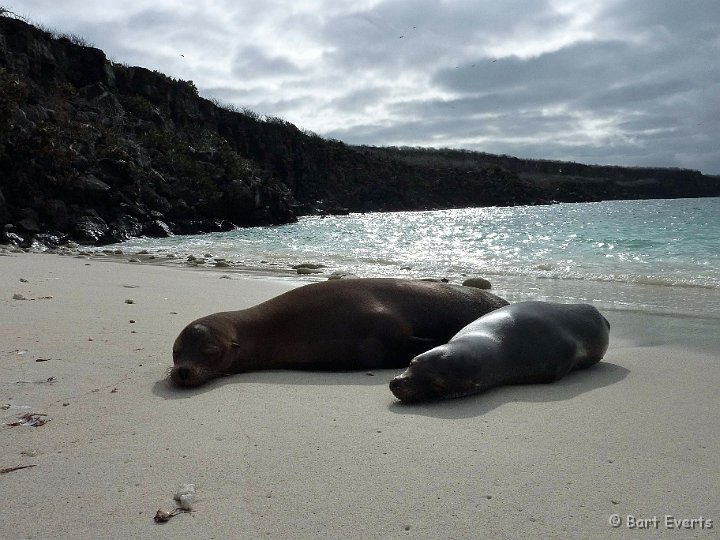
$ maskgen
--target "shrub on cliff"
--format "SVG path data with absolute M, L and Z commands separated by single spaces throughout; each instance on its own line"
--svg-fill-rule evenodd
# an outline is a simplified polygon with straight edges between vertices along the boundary
M 4 148 L 4 144 L 8 137 L 8 133 L 15 121 L 16 116 L 27 96 L 28 92 L 26 85 L 14 74 L 10 73 L 4 68 L 0 66 L 0 96 L 3 96 L 0 100 L 0 157 Z

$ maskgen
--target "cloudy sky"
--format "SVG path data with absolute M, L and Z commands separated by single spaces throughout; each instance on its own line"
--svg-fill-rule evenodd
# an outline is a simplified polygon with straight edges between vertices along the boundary
M 210 0 L 190 2 L 178 0 L 0 0 L 0 5 L 58 32 L 76 34 L 105 51 L 113 61 L 156 69 L 174 77 L 194 81 L 202 95 L 267 115 L 279 116 L 304 129 L 354 144 L 454 147 L 533 158 L 561 159 L 587 163 L 686 167 L 720 175 L 720 0 Z

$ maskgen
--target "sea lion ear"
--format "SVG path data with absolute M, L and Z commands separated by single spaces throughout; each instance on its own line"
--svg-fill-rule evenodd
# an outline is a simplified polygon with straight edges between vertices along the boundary
M 235 348 L 239 348 L 240 346 L 240 344 L 234 341 L 232 341 L 231 344 L 232 347 Z

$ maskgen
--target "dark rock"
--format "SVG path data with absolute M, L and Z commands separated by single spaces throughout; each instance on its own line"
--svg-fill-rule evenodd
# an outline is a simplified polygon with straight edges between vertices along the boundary
M 29 121 L 33 123 L 33 128 L 38 123 L 46 122 L 50 120 L 50 116 L 49 112 L 50 110 L 40 105 L 29 105 L 24 112 Z
M 196 210 L 187 204 L 189 203 L 182 199 L 178 199 L 173 203 L 169 212 L 169 216 L 174 219 L 179 220 L 190 221 L 198 219 L 198 214 Z
M 220 162 L 219 160 L 220 154 L 213 148 L 207 150 L 201 151 L 196 151 L 195 156 L 199 161 L 203 161 L 208 163 L 219 164 Z
M 78 218 L 73 225 L 72 235 L 74 240 L 81 244 L 99 244 L 109 231 L 109 225 L 101 218 L 96 216 L 86 215 Z
M 73 187 L 79 191 L 90 192 L 94 194 L 98 194 L 109 191 L 113 188 L 106 183 L 99 179 L 94 174 L 88 174 L 77 179 L 74 183 Z
M 10 216 L 8 211 L 6 202 L 1 189 L 0 190 L 0 226 L 4 224 L 8 221 Z
M 318 200 L 307 207 L 307 213 L 314 215 L 346 215 L 350 212 L 348 208 L 340 205 L 337 201 L 330 199 L 326 199 L 324 200 Z
M 296 269 L 296 273 L 299 275 L 303 275 L 322 274 L 323 270 L 319 269 L 315 269 L 303 267 Z
M 63 46 L 60 58 L 65 75 L 70 83 L 79 88 L 100 82 L 107 87 L 115 87 L 115 78 L 114 71 L 102 50 L 92 47 L 77 46 L 65 38 L 61 38 L 57 41 Z
M 261 205 L 261 197 L 256 183 L 251 184 L 240 180 L 235 180 L 225 185 L 221 201 L 217 201 L 221 206 L 221 208 L 216 208 L 213 213 L 218 214 L 224 213 L 230 217 L 233 221 L 243 224 L 249 220 L 253 212 Z
M 43 246 L 50 249 L 55 249 L 64 244 L 67 243 L 68 239 L 69 238 L 67 234 L 58 232 L 52 233 L 43 233 L 35 235 L 33 239 L 33 245 Z
M 315 270 L 325 268 L 326 266 L 327 265 L 316 263 L 299 263 L 301 264 L 292 265 L 291 268 L 296 270 L 302 268 Z
M 87 100 L 92 101 L 105 94 L 109 92 L 107 86 L 99 82 L 94 83 L 83 87 L 78 90 L 78 95 Z
M 28 208 L 24 208 L 19 213 L 18 226 L 25 232 L 33 234 L 39 233 L 41 231 L 40 220 L 38 214 L 35 210 Z
M 75 153 L 72 157 L 71 163 L 73 168 L 77 171 L 81 173 L 87 172 L 91 168 L 91 164 L 90 160 L 81 154 Z
M 25 232 L 33 234 L 40 232 L 41 229 L 38 221 L 31 219 L 25 218 L 27 219 L 22 219 L 18 221 L 19 228 Z
M 125 215 L 114 222 L 110 224 L 109 231 L 104 239 L 109 243 L 116 243 L 123 242 L 132 237 L 140 236 L 143 232 L 143 227 L 137 218 L 131 215 Z
M 174 235 L 167 223 L 159 220 L 153 220 L 155 221 L 150 221 L 143 224 L 142 233 L 147 236 L 160 238 L 169 237 Z
M 119 205 L 122 211 L 122 213 L 134 216 L 140 221 L 143 222 L 148 220 L 149 214 L 146 208 L 141 204 L 136 204 L 132 202 L 124 202 Z
M 166 197 L 160 195 L 150 187 L 144 186 L 141 198 L 143 203 L 153 210 L 159 212 L 164 215 L 168 214 L 172 208 L 172 206 Z
M 479 277 L 475 277 L 473 278 L 469 278 L 465 280 L 462 284 L 464 286 L 487 290 L 491 289 L 491 282 L 485 278 Z
M 55 77 L 58 69 L 56 58 L 51 48 L 52 42 L 44 37 L 38 30 L 20 20 L 3 17 L 4 26 L 8 61 L 11 68 L 36 80 L 45 81 L 52 81 Z
M 212 232 L 215 230 L 215 225 L 211 222 L 207 220 L 179 220 L 176 224 L 176 228 L 172 229 L 179 234 L 198 234 Z
M 334 271 L 333 273 L 329 275 L 327 279 L 329 280 L 348 279 L 355 279 L 359 277 L 355 274 L 350 273 L 348 272 L 338 271 Z
M 30 74 L 30 60 L 28 55 L 16 52 L 9 52 L 7 55 L 7 65 L 13 72 L 27 76 L 31 75 Z
M 235 230 L 237 227 L 231 222 L 227 220 L 223 220 L 218 223 L 218 228 L 220 232 L 227 232 Z
M 111 121 L 109 123 L 111 126 L 114 122 L 112 120 L 115 115 L 119 116 L 124 114 L 124 110 L 120 102 L 115 95 L 109 92 L 106 92 L 95 99 L 93 103 L 108 115 L 114 115 L 110 117 Z
M 222 202 L 221 196 L 216 195 L 201 198 L 194 202 L 193 201 L 193 206 L 203 218 L 211 220 L 220 220 L 228 215 Z
M 97 162 L 103 177 L 107 178 L 117 185 L 132 185 L 135 181 L 136 171 L 131 163 L 123 159 L 102 158 Z
M 2 231 L 0 238 L 0 243 L 9 244 L 18 247 L 26 248 L 31 246 L 31 241 L 27 238 L 13 232 L 6 231 Z
M 69 216 L 67 206 L 62 200 L 50 199 L 45 202 L 44 209 L 44 213 L 52 227 L 61 230 L 67 230 L 69 225 Z
M 97 211 L 93 208 L 85 208 L 84 210 L 84 214 L 88 216 L 90 216 L 94 218 L 99 218 L 101 217 Z M 80 213 L 80 209 L 78 205 L 72 205 L 71 210 L 76 214 Z

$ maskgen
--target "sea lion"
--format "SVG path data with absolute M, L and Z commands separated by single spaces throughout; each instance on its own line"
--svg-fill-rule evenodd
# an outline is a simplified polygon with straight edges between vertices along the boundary
M 512 384 L 550 383 L 560 379 L 572 370 L 586 368 L 600 361 L 608 347 L 610 325 L 595 307 L 587 304 L 560 304 L 532 301 L 508 305 L 483 316 L 460 330 L 447 344 L 436 347 L 413 358 L 407 370 L 392 380 L 389 386 L 394 395 L 400 400 L 408 403 L 458 397 L 478 393 L 496 386 Z
M 378 368 L 405 367 L 416 354 L 445 342 L 470 321 L 507 304 L 505 300 L 486 291 L 454 285 L 397 279 L 367 278 L 327 281 L 301 286 L 248 309 L 215 313 L 192 322 L 184 328 L 174 343 L 170 379 L 179 386 L 199 386 L 213 377 L 252 370 L 285 368 L 292 369 L 347 370 Z

